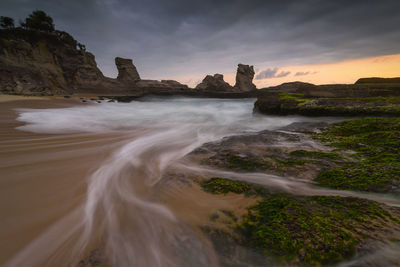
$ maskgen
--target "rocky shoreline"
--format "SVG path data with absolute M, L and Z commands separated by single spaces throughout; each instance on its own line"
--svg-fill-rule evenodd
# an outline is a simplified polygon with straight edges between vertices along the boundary
M 297 114 L 309 116 L 348 116 L 373 115 L 377 116 L 382 115 L 396 116 L 400 114 L 400 85 L 397 79 L 381 79 L 376 78 L 380 82 L 364 84 L 357 82 L 353 85 L 316 85 L 298 82 L 286 83 L 275 87 L 260 89 L 257 100 L 254 106 L 254 111 L 266 114 L 271 114 L 284 115 Z M 371 78 L 367 81 L 376 81 Z
M 255 200 L 256 204 L 247 207 L 248 212 L 244 214 L 233 210 L 224 210 L 211 214 L 209 223 L 201 227 L 205 234 L 213 241 L 214 247 L 221 255 L 220 262 L 225 266 L 239 266 L 247 264 L 251 266 L 264 266 L 268 264 L 291 266 L 299 266 L 308 265 L 317 266 L 342 262 L 352 259 L 365 260 L 367 265 L 374 266 L 384 263 L 390 266 L 400 263 L 398 257 L 390 258 L 362 259 L 367 255 L 376 252 L 376 243 L 383 247 L 395 245 L 400 242 L 400 209 L 360 197 L 341 195 L 340 191 L 331 195 L 319 195 L 317 191 L 310 196 L 294 194 L 281 189 L 268 189 L 263 186 L 238 180 L 236 176 L 230 179 L 228 174 L 223 177 L 204 177 L 195 174 L 192 182 L 198 183 L 205 192 L 217 195 L 242 195 Z M 314 183 L 318 186 L 355 192 L 373 192 L 390 193 L 394 196 L 400 196 L 400 166 L 398 146 L 399 119 L 373 118 L 346 121 L 330 125 L 323 123 L 309 123 L 295 124 L 273 131 L 265 131 L 228 137 L 218 141 L 205 144 L 188 155 L 187 159 L 200 165 L 240 174 L 259 173 L 277 175 Z

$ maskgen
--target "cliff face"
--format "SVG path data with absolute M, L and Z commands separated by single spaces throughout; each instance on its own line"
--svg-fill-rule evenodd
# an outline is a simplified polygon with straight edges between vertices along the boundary
M 28 31 L 20 29 L 20 31 L 2 30 L 0 34 L 0 90 L 4 93 L 33 95 L 64 94 L 72 93 L 80 84 L 97 82 L 105 78 L 97 67 L 93 55 L 87 52 L 79 50 L 72 46 L 62 42 L 55 36 L 51 34 L 38 32 Z
M 117 79 L 105 77 L 97 66 L 94 55 L 62 40 L 54 34 L 16 28 L 8 30 L 0 30 L 0 92 L 7 94 L 40 95 L 49 95 L 83 93 L 88 93 L 110 95 L 130 95 L 137 96 L 148 93 L 152 93 L 158 90 L 177 90 L 188 89 L 188 87 L 175 81 L 156 81 L 150 80 L 142 81 L 136 68 L 133 64 L 131 59 L 116 58 L 115 61 L 118 71 Z

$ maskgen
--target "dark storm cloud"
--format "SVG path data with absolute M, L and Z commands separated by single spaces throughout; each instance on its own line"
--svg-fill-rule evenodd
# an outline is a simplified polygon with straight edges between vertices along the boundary
M 257 80 L 273 78 L 280 78 L 288 76 L 291 72 L 289 71 L 282 71 L 278 73 L 279 68 L 269 68 L 267 69 L 262 71 L 257 74 L 255 78 Z
M 400 17 L 398 13 L 400 1 L 396 0 L 335 0 L 283 0 L 279 1 L 257 0 L 238 0 L 224 1 L 206 0 L 198 1 L 176 0 L 147 0 L 139 1 L 117 0 L 1 0 L 0 5 L 1 15 L 23 18 L 35 9 L 43 9 L 54 18 L 57 28 L 70 32 L 91 51 L 96 55 L 97 61 L 106 74 L 116 74 L 112 59 L 116 56 L 132 57 L 143 77 L 162 78 L 184 75 L 213 73 L 218 72 L 234 72 L 237 63 L 275 65 L 324 63 L 341 60 L 400 53 Z

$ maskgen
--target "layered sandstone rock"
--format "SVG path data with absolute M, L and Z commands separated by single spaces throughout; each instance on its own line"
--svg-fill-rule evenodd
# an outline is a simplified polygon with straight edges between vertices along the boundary
M 238 89 L 240 91 L 251 91 L 256 90 L 256 87 L 252 82 L 253 79 L 255 74 L 253 66 L 246 65 L 242 64 L 238 64 L 237 72 L 236 77 L 236 83 L 234 87 Z
M 117 78 L 119 81 L 126 82 L 131 82 L 133 83 L 140 80 L 140 77 L 138 72 L 136 68 L 133 64 L 132 59 L 126 59 L 118 57 L 115 58 L 115 63 L 117 67 L 118 71 L 118 75 Z
M 141 80 L 136 82 L 136 86 L 144 90 L 149 94 L 154 93 L 161 92 L 159 93 L 169 92 L 173 93 L 173 92 L 182 90 L 189 89 L 187 85 L 185 85 L 173 80 L 164 80 L 160 81 L 156 80 Z
M 225 82 L 222 74 L 214 74 L 213 76 L 211 75 L 207 75 L 200 84 L 199 83 L 196 87 L 197 90 L 210 91 L 232 91 L 233 87 L 231 86 L 226 82 Z
M 255 73 L 253 66 L 246 65 L 242 64 L 238 64 L 236 76 L 236 83 L 234 87 L 225 82 L 222 74 L 207 75 L 200 84 L 196 86 L 196 89 L 202 91 L 224 92 L 235 93 L 254 93 L 257 88 L 252 82 Z
M 39 95 L 70 94 L 79 88 L 85 88 L 98 86 L 107 82 L 107 81 L 97 66 L 93 55 L 85 50 L 80 50 L 73 46 L 60 40 L 57 36 L 50 33 L 37 32 L 19 29 L 14 31 L 10 31 L 1 30 L 0 35 L 0 92 L 12 94 Z
M 94 55 L 88 52 L 80 46 L 79 50 L 75 45 L 66 42 L 55 34 L 17 28 L 8 30 L 0 30 L 0 92 L 7 94 L 42 95 L 72 94 L 77 93 L 109 95 L 127 95 L 136 97 L 146 94 L 156 94 L 160 92 L 179 92 L 190 89 L 187 86 L 171 80 L 158 81 L 148 80 L 142 81 L 136 68 L 133 64 L 131 59 L 126 59 L 117 57 L 115 61 L 118 71 L 117 79 L 105 77 L 97 66 Z

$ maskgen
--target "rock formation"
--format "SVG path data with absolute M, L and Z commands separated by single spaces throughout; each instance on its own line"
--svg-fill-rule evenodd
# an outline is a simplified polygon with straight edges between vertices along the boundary
M 189 89 L 187 85 L 185 85 L 173 80 L 162 80 L 161 82 L 157 80 L 141 80 L 136 83 L 136 87 L 146 90 L 148 94 L 154 93 L 152 94 L 161 93 L 165 93 L 169 92 L 173 93 L 177 91 L 188 89 Z
M 400 113 L 400 84 L 392 83 L 387 83 L 347 84 L 339 84 L 317 85 L 299 82 L 292 82 L 273 87 L 265 88 L 259 90 L 258 98 L 254 106 L 254 110 L 266 114 L 277 114 L 281 115 L 296 114 L 316 116 L 343 116 L 388 115 L 394 115 L 398 116 Z
M 55 34 L 51 33 L 16 28 L 14 29 L 0 30 L 0 93 L 9 94 L 38 95 L 56 95 L 63 94 L 67 95 L 77 93 L 104 95 L 126 95 L 135 97 L 147 94 L 154 94 L 168 92 L 172 94 L 184 90 L 191 91 L 187 86 L 171 80 L 158 81 L 150 80 L 141 80 L 137 70 L 131 60 L 117 57 L 115 61 L 118 71 L 118 77 L 114 79 L 105 77 L 97 66 L 94 55 L 65 41 Z
M 236 83 L 234 87 L 238 89 L 240 91 L 251 91 L 256 90 L 256 87 L 252 82 L 255 73 L 254 70 L 253 66 L 246 65 L 242 64 L 238 64 L 237 72 L 236 77 Z
M 357 80 L 355 84 L 400 84 L 400 77 L 390 78 L 383 78 L 375 77 L 371 77 L 369 78 L 361 78 Z
M 202 82 L 194 89 L 188 88 L 188 86 L 172 80 L 142 80 L 131 59 L 116 57 L 115 62 L 119 74 L 116 79 L 105 77 L 97 66 L 94 55 L 89 52 L 71 36 L 65 39 L 66 33 L 62 35 L 52 32 L 47 32 L 17 28 L 11 29 L 0 29 L 0 93 L 7 94 L 40 95 L 57 95 L 88 94 L 121 97 L 127 100 L 148 94 L 169 95 L 181 95 L 207 97 L 254 97 L 257 93 L 256 87 L 252 82 L 254 71 L 252 66 L 238 64 L 236 83 L 234 87 L 225 82 L 222 74 L 207 75 Z
M 118 71 L 118 75 L 117 79 L 120 81 L 125 82 L 135 82 L 141 79 L 138 72 L 131 59 L 126 59 L 118 57 L 115 58 L 115 63 L 117 67 Z
M 196 89 L 200 91 L 220 92 L 239 93 L 243 93 L 251 95 L 256 92 L 256 86 L 252 82 L 255 73 L 253 67 L 248 65 L 238 64 L 237 72 L 236 77 L 236 83 L 233 87 L 224 81 L 222 74 L 207 75 L 200 84 L 196 86 Z
M 214 74 L 213 76 L 211 75 L 207 75 L 200 84 L 199 83 L 196 87 L 197 90 L 208 91 L 225 91 L 227 92 L 232 91 L 233 88 L 228 83 L 224 81 L 223 76 L 222 74 Z
M 80 89 L 95 88 L 103 86 L 110 86 L 109 82 L 97 67 L 94 56 L 90 53 L 83 50 L 78 49 L 74 46 L 63 41 L 56 35 L 49 33 L 25 30 L 22 29 L 0 30 L 0 88 L 1 92 L 11 94 L 38 95 L 71 94 Z

